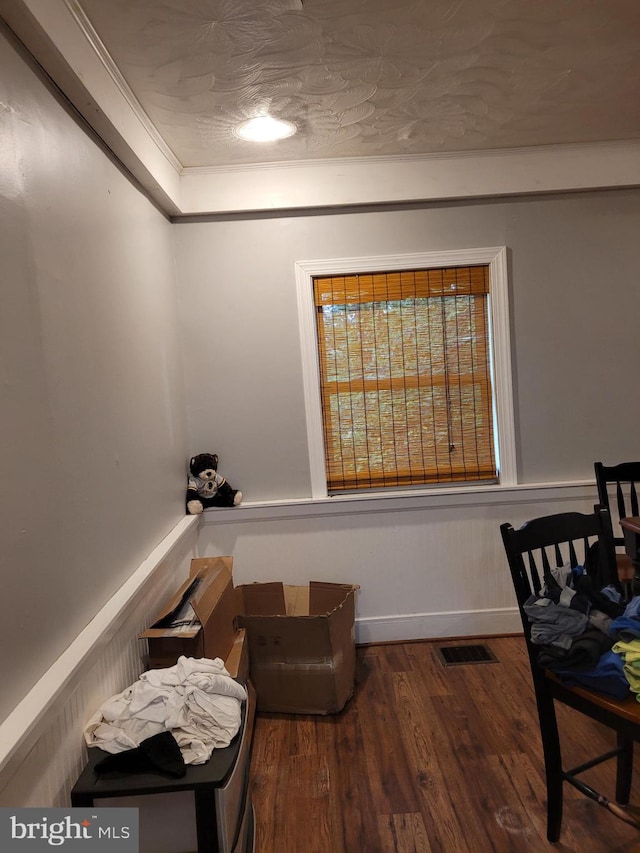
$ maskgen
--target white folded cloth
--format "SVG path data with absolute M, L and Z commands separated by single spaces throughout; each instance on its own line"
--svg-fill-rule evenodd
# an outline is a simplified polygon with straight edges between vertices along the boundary
M 241 726 L 241 703 L 247 699 L 246 689 L 229 675 L 221 659 L 191 658 L 181 656 L 174 667 L 146 671 L 131 687 L 107 700 L 89 720 L 83 730 L 87 746 L 96 746 L 110 753 L 116 753 L 135 748 L 145 739 L 166 730 L 171 731 L 179 746 L 186 764 L 201 764 L 208 760 L 214 748 L 228 746 Z

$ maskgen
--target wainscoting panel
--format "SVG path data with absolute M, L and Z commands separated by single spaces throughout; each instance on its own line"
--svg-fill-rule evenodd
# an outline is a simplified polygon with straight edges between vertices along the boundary
M 88 719 L 107 698 L 121 691 L 136 680 L 145 668 L 146 644 L 137 637 L 156 615 L 159 608 L 188 575 L 191 558 L 197 556 L 197 518 L 189 518 L 181 521 L 65 653 L 0 727 L 0 807 L 70 807 L 69 793 L 87 758 L 82 731 Z
M 561 483 L 471 490 L 447 490 L 425 494 L 408 493 L 400 497 L 378 496 L 367 499 L 330 499 L 322 501 L 251 505 L 205 512 L 198 537 L 201 555 L 233 555 L 235 583 L 276 580 L 291 584 L 305 584 L 311 580 L 354 583 L 361 586 L 356 599 L 356 642 L 361 643 L 410 640 L 424 638 L 486 635 L 519 632 L 521 627 L 499 529 L 505 520 L 516 526 L 533 517 L 567 511 L 591 512 L 597 497 L 594 483 Z
M 82 733 L 85 723 L 104 700 L 134 682 L 145 667 L 146 647 L 137 637 L 188 574 L 189 562 L 193 556 L 233 555 L 235 584 L 271 580 L 299 584 L 314 580 L 357 583 L 360 587 L 357 597 L 356 641 L 366 643 L 441 637 L 485 636 L 521 630 L 499 532 L 500 523 L 508 520 L 516 526 L 532 517 L 564 511 L 591 511 L 597 497 L 594 483 L 566 483 L 479 490 L 471 493 L 460 490 L 396 497 L 246 504 L 236 508 L 206 511 L 203 516 L 183 519 L 0 727 L 0 806 L 69 806 L 69 793 L 87 757 Z

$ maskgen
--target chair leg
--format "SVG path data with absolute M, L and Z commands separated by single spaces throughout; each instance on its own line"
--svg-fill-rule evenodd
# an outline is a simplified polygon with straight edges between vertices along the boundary
M 619 733 L 617 733 L 617 746 L 622 750 L 617 759 L 616 780 L 616 802 L 623 805 L 628 805 L 630 797 L 633 765 L 633 741 Z
M 563 775 L 560 743 L 554 703 L 552 697 L 545 692 L 543 687 L 537 691 L 537 702 L 545 766 L 547 794 L 547 840 L 552 843 L 558 841 L 561 827 L 563 807 Z

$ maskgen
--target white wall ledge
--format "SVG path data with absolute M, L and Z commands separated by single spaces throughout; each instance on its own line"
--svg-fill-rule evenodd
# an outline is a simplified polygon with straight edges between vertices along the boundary
M 235 524 L 248 522 L 377 513 L 403 512 L 489 505 L 507 505 L 584 500 L 597 501 L 597 492 L 594 480 L 583 480 L 552 483 L 520 484 L 507 486 L 496 485 L 473 487 L 455 487 L 395 493 L 335 496 L 321 499 L 297 499 L 255 502 L 244 502 L 238 508 L 213 508 L 205 510 L 201 516 L 201 525 Z

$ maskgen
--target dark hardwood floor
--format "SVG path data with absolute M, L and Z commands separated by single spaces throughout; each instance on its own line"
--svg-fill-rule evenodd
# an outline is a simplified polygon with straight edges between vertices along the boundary
M 437 653 L 438 645 L 454 645 L 454 641 L 404 643 L 359 647 L 356 692 L 341 714 L 332 716 L 257 715 L 251 767 L 251 787 L 256 816 L 256 853 L 423 853 L 470 853 L 555 850 L 588 853 L 627 853 L 640 851 L 640 832 L 565 785 L 564 821 L 560 841 L 553 846 L 546 841 L 544 772 L 534 699 L 523 638 L 509 637 L 477 640 L 492 650 L 499 662 L 444 667 Z M 608 731 L 561 706 L 558 710 L 566 761 L 574 766 L 615 742 Z M 584 774 L 584 780 L 611 798 L 614 792 L 614 765 L 610 762 Z M 640 804 L 640 766 L 635 770 L 632 802 Z

